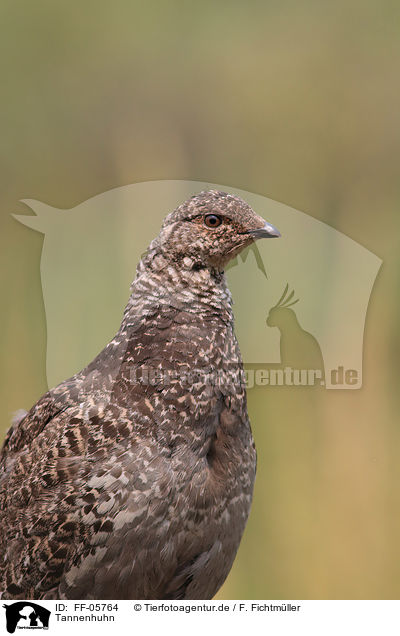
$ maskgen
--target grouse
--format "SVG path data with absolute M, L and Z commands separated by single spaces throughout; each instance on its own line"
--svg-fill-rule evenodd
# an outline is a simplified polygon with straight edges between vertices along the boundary
M 257 238 L 281 236 L 239 197 L 212 189 L 193 196 L 165 218 L 159 236 L 153 240 L 139 264 L 120 328 L 115 337 L 86 368 L 44 395 L 25 415 L 21 414 L 8 432 L 0 456 L 0 596 L 4 599 L 212 599 L 231 569 L 249 513 L 256 470 L 256 454 L 247 412 L 244 373 L 233 324 L 232 302 L 223 271 L 226 263 Z

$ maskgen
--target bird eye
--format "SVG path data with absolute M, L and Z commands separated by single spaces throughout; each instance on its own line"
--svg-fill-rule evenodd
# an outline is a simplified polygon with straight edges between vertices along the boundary
M 221 225 L 222 221 L 221 217 L 213 214 L 209 214 L 204 217 L 204 223 L 208 228 L 212 228 L 213 229 Z

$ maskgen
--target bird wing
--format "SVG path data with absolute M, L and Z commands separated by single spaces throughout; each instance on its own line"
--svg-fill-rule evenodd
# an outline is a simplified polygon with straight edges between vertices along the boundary
M 87 597 L 93 589 L 93 598 L 103 598 L 95 589 L 107 590 L 107 582 L 94 580 L 99 575 L 97 564 L 106 561 L 121 569 L 133 560 L 124 551 L 124 536 L 129 525 L 130 546 L 141 546 L 144 552 L 150 540 L 139 536 L 151 536 L 150 528 L 162 522 L 168 505 L 166 496 L 170 488 L 170 472 L 167 462 L 160 457 L 157 448 L 138 439 L 131 419 L 120 414 L 116 420 L 113 407 L 102 409 L 93 406 L 85 416 L 78 405 L 51 405 L 45 396 L 20 423 L 9 432 L 3 447 L 0 466 L 0 588 L 4 598 L 62 598 L 65 593 L 76 593 L 75 598 Z M 115 587 L 110 572 L 109 598 L 115 598 Z M 113 532 L 118 539 L 105 549 Z M 121 571 L 121 585 L 129 573 Z
M 28 447 L 34 438 L 46 427 L 47 423 L 57 415 L 68 407 L 68 402 L 62 403 L 56 400 L 52 392 L 48 392 L 32 407 L 30 411 L 22 416 L 13 419 L 12 425 L 8 430 L 0 452 L 0 475 L 1 473 L 1 468 L 4 464 L 9 453 L 14 453 L 20 450 L 24 447 Z

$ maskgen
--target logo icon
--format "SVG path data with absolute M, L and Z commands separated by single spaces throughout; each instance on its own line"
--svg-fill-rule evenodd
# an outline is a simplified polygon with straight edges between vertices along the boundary
M 270 220 L 280 229 L 282 236 L 279 242 L 265 242 L 248 249 L 233 261 L 227 269 L 228 283 L 235 302 L 235 328 L 244 362 L 249 371 L 272 372 L 277 384 L 309 386 L 308 377 L 315 371 L 318 382 L 311 384 L 331 389 L 361 389 L 365 321 L 374 283 L 382 263 L 380 258 L 336 229 L 302 212 L 262 196 L 217 184 L 189 181 L 153 181 L 123 186 L 95 196 L 69 210 L 54 208 L 40 201 L 22 200 L 36 215 L 14 215 L 19 222 L 45 235 L 41 260 L 41 277 L 47 326 L 47 381 L 51 388 L 87 365 L 113 336 L 118 328 L 132 278 L 144 249 L 157 234 L 166 213 L 196 192 L 211 189 L 224 190 L 240 196 L 261 216 Z
M 48 629 L 49 621 L 51 612 L 47 609 L 35 603 L 28 601 L 20 601 L 8 605 L 4 604 L 3 606 L 6 612 L 6 627 L 8 632 L 12 634 L 14 633 L 16 629 Z

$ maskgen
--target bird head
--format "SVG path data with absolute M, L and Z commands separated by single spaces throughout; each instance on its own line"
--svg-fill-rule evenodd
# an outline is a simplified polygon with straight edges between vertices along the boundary
M 281 233 L 277 229 L 255 213 L 251 207 L 239 197 L 219 191 L 211 190 L 195 195 L 182 204 L 166 217 L 161 230 L 159 238 L 162 251 L 169 261 L 182 262 L 188 256 L 193 269 L 200 269 L 210 267 L 223 270 L 227 263 L 236 256 L 246 247 L 259 238 L 272 238 L 279 237 Z
M 283 292 L 283 293 L 277 303 L 271 308 L 267 317 L 266 322 L 269 327 L 273 327 L 292 322 L 297 320 L 295 312 L 290 308 L 300 300 L 298 299 L 292 300 L 295 293 L 293 289 L 289 294 L 289 284 L 287 283 Z

